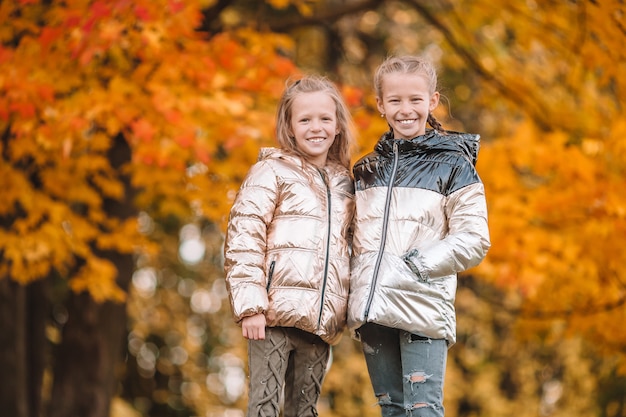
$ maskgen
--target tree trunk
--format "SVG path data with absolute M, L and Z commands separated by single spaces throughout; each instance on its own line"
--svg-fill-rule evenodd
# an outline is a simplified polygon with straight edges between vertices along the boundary
M 25 331 L 26 327 L 25 310 L 25 289 L 15 282 L 9 280 L 7 276 L 0 280 L 0 326 L 1 330 L 0 335 L 0 367 L 4 376 L 0 380 L 0 407 L 6 415 L 18 417 L 29 417 L 29 407 L 27 395 L 27 388 L 25 378 L 27 371 Z
M 70 293 L 67 303 L 68 320 L 63 329 L 62 340 L 55 355 L 54 380 L 47 417 L 109 417 L 111 401 L 116 392 L 118 379 L 116 372 L 122 366 L 122 353 L 124 352 L 127 317 L 126 312 L 126 303 L 98 303 L 87 293 L 76 294 Z M 118 271 L 117 283 L 124 291 L 128 290 L 134 267 L 134 255 L 108 251 L 99 251 L 93 248 L 96 255 L 115 264 Z M 120 175 L 126 190 L 124 197 L 121 201 L 105 199 L 104 207 L 108 215 L 124 220 L 137 215 L 133 203 L 134 193 L 128 177 Z M 125 139 L 120 135 L 114 139 L 114 145 L 110 150 L 108 156 L 111 166 L 122 172 L 120 168 L 131 160 L 131 152 Z
M 4 415 L 15 417 L 40 417 L 43 374 L 46 363 L 46 356 L 47 342 L 45 334 L 46 321 L 49 311 L 49 305 L 46 295 L 47 280 L 38 281 L 27 286 L 23 286 L 5 277 L 0 280 L 0 350 L 0 369 L 2 369 L 2 378 L 0 378 L 0 409 Z
M 49 364 L 49 353 L 50 345 L 46 333 L 46 326 L 48 326 L 51 317 L 50 312 L 51 307 L 50 296 L 50 287 L 51 277 L 34 282 L 26 287 L 27 300 L 26 311 L 28 312 L 27 321 L 27 343 L 28 361 L 29 367 L 27 375 L 28 381 L 27 390 L 28 388 L 27 396 L 30 407 L 30 417 L 38 417 L 42 415 L 43 408 L 42 393 L 43 379 L 45 370 Z
M 109 417 L 111 400 L 116 390 L 116 371 L 120 365 L 126 326 L 125 304 L 108 302 L 98 303 L 86 293 L 70 294 L 67 302 L 68 320 L 63 330 L 62 343 L 57 350 L 54 372 L 54 383 L 49 408 L 48 417 Z M 126 274 L 132 269 L 133 261 L 131 256 L 118 255 L 114 260 L 122 274 Z

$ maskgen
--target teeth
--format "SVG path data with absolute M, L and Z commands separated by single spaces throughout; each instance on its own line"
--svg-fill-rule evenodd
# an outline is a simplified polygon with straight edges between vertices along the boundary
M 416 119 L 413 119 L 409 120 L 402 120 L 398 122 L 401 124 L 410 124 L 416 121 L 414 120 Z
M 325 139 L 321 138 L 310 138 L 312 139 L 308 139 L 308 141 L 316 143 L 322 142 Z

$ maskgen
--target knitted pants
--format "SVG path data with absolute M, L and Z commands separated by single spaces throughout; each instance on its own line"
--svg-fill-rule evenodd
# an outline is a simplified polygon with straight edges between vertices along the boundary
M 331 347 L 316 335 L 295 328 L 281 327 L 266 328 L 266 338 L 262 340 L 250 340 L 248 344 L 248 362 L 250 374 L 249 385 L 249 396 L 247 417 L 279 417 L 282 402 L 284 417 L 316 417 L 318 414 L 316 406 L 320 394 L 322 381 L 325 375 Z

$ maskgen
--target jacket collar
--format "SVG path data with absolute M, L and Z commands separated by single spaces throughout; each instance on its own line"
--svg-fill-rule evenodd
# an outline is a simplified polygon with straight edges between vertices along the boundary
M 257 160 L 259 161 L 272 159 L 285 161 L 303 170 L 319 170 L 321 169 L 329 175 L 335 175 L 347 171 L 347 169 L 337 163 L 329 161 L 324 168 L 319 168 L 312 164 L 306 161 L 299 155 L 285 149 L 274 147 L 264 147 L 260 149 Z
M 424 135 L 421 135 L 409 140 L 393 138 L 393 131 L 388 131 L 383 134 L 376 145 L 375 150 L 380 154 L 386 156 L 392 155 L 394 151 L 395 144 L 400 154 L 443 151 L 460 152 L 471 161 L 474 166 L 476 164 L 480 143 L 479 144 L 480 136 L 476 134 L 449 131 L 442 133 L 433 129 L 428 129 Z

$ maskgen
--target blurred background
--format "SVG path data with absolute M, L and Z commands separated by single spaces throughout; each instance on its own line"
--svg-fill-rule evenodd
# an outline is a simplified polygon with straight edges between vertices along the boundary
M 246 404 L 246 345 L 231 317 L 222 268 L 223 233 L 234 194 L 261 146 L 272 146 L 276 103 L 287 81 L 308 72 L 326 75 L 340 86 L 355 118 L 359 141 L 353 160 L 369 151 L 387 127 L 376 111 L 371 80 L 374 68 L 389 54 L 424 54 L 438 66 L 442 101 L 436 115 L 447 129 L 480 133 L 482 142 L 478 168 L 487 190 L 492 247 L 484 263 L 460 276 L 457 299 L 458 342 L 449 352 L 444 401 L 447 417 L 626 416 L 626 276 L 624 271 L 626 224 L 626 4 L 621 0 L 570 1 L 434 0 L 258 0 L 3 0 L 0 4 L 0 365 L 0 414 L 4 417 L 243 417 Z M 358 344 L 346 334 L 334 351 L 319 407 L 321 417 L 374 417 L 380 415 Z

